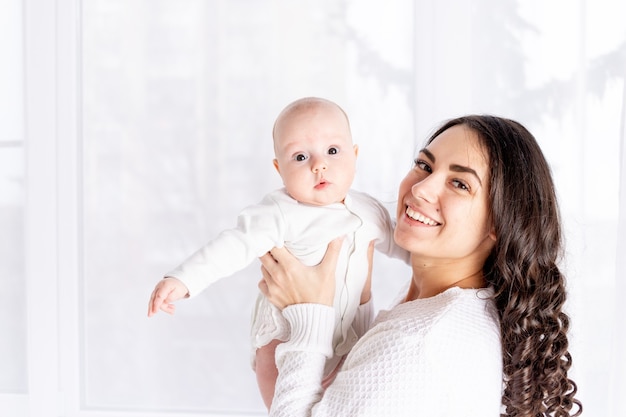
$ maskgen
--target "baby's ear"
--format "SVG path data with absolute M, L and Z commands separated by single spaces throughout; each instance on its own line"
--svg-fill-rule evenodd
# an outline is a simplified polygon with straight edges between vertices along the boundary
M 355 156 L 359 156 L 358 155 L 359 148 L 358 145 L 355 144 L 353 147 L 354 149 Z
M 280 174 L 280 166 L 279 168 L 278 160 L 277 159 L 273 159 L 273 164 L 278 173 Z

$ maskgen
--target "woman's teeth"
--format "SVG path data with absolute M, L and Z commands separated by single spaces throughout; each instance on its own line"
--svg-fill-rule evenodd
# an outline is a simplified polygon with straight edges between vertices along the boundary
M 427 225 L 434 226 L 438 225 L 439 223 L 413 210 L 409 207 L 407 207 L 406 212 L 407 216 L 414 220 L 418 221 Z

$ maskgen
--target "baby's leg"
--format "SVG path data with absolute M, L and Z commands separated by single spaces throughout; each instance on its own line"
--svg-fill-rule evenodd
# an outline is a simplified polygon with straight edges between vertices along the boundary
M 322 387 L 325 391 L 327 389 L 329 385 L 333 382 L 345 359 L 345 356 L 341 358 L 341 359 L 334 369 L 327 375 L 325 375 L 322 381 Z
M 257 349 L 255 356 L 255 369 L 257 381 L 262 398 L 269 411 L 271 405 L 274 393 L 276 380 L 278 375 L 278 371 L 275 362 L 275 348 L 282 342 L 279 340 L 272 340 L 270 343 Z
M 276 348 L 282 341 L 273 339 L 270 343 L 257 349 L 254 363 L 258 386 L 264 403 L 269 411 L 273 398 L 278 372 L 275 361 L 275 352 Z M 333 370 L 322 379 L 322 387 L 324 390 L 332 383 L 341 367 L 345 358 L 344 356 Z

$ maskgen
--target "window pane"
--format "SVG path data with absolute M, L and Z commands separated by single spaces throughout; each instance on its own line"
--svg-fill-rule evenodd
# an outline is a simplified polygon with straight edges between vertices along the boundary
M 230 278 L 193 299 L 181 301 L 173 318 L 162 314 L 150 319 L 146 318 L 149 295 L 158 280 L 212 236 L 235 220 L 235 206 L 242 207 L 243 193 L 239 202 L 232 190 L 250 180 L 238 166 L 247 161 L 249 169 L 254 169 L 253 148 L 237 149 L 235 138 L 220 134 L 225 122 L 219 120 L 217 88 L 220 67 L 217 58 L 217 35 L 206 32 L 217 30 L 217 2 L 197 1 L 104 1 L 83 2 L 84 110 L 84 166 L 84 258 L 84 397 L 89 408 L 239 412 L 263 411 L 249 359 L 249 319 L 257 290 L 258 266 Z M 267 176 L 247 186 L 268 189 L 264 181 L 272 177 L 270 149 L 267 145 Z M 260 122 L 252 117 L 240 134 L 254 136 Z
M 0 367 L 0 392 L 7 393 L 23 393 L 27 391 L 26 374 L 26 310 L 24 270 L 24 232 L 23 217 L 24 213 L 23 200 L 23 148 L 6 148 L 0 147 L 0 210 L 0 254 L 0 274 L 2 282 L 3 301 L 0 305 Z
M 0 24 L 3 36 L 0 36 L 0 54 L 3 58 L 3 62 L 0 66 L 0 142 L 0 241 L 0 275 L 2 279 L 2 289 L 3 301 L 0 305 L 0 371 L 0 393 L 23 393 L 27 392 L 26 369 L 26 316 L 24 262 L 24 194 L 23 109 L 23 84 L 22 1 L 11 0 L 0 2 Z
M 318 95 L 340 101 L 349 111 L 354 136 L 359 138 L 361 165 L 378 167 L 374 170 L 362 169 L 354 187 L 393 202 L 397 183 L 410 166 L 414 146 L 411 100 L 411 40 L 402 29 L 387 37 L 389 27 L 352 22 L 363 13 L 376 23 L 375 4 L 347 6 L 347 2 L 310 2 L 300 7 L 284 1 L 279 8 L 257 0 L 227 1 L 104 0 L 83 2 L 83 153 L 83 295 L 84 397 L 88 408 L 103 408 L 209 411 L 224 413 L 264 412 L 250 365 L 249 323 L 259 278 L 259 262 L 211 287 L 197 297 L 179 302 L 176 315 L 146 318 L 148 297 L 158 279 L 220 231 L 235 225 L 238 212 L 282 184 L 272 164 L 273 150 L 271 134 L 274 118 L 289 101 L 307 95 Z M 405 272 L 387 280 L 377 292 L 377 305 L 386 306 L 384 293 L 394 300 L 409 273 Z M 386 7 L 387 16 L 403 16 L 392 27 L 410 26 L 414 14 Z M 374 45 L 376 53 L 359 42 L 361 35 L 382 41 Z M 393 64 L 373 73 L 363 69 L 380 67 L 379 53 Z M 406 155 L 402 163 L 397 163 L 397 154 Z

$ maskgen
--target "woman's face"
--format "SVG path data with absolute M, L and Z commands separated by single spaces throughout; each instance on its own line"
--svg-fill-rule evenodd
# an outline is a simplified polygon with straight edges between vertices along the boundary
M 457 125 L 448 129 L 435 138 L 427 147 L 420 151 L 414 167 L 400 183 L 397 213 L 397 224 L 394 235 L 397 244 L 412 253 L 413 259 L 426 265 L 447 264 L 461 260 L 482 265 L 493 247 L 495 239 L 489 213 L 488 160 L 476 133 L 463 125 Z

